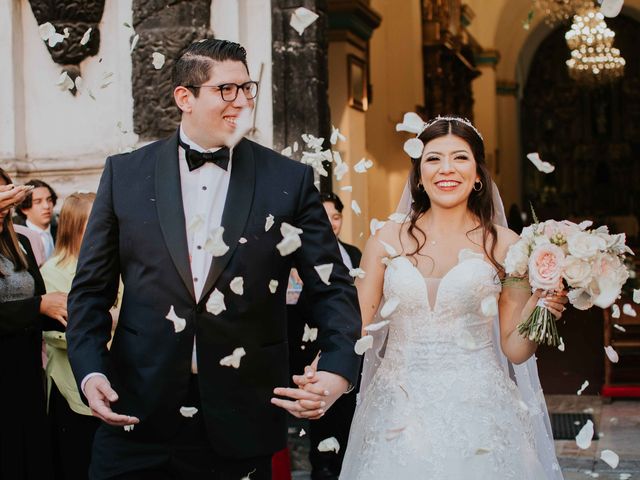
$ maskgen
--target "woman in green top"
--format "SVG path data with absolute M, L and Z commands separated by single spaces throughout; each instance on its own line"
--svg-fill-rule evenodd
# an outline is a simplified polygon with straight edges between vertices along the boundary
M 46 366 L 48 399 L 48 410 L 51 421 L 53 444 L 54 470 L 57 479 L 72 480 L 87 479 L 94 433 L 99 425 L 99 420 L 91 415 L 91 411 L 81 400 L 68 360 L 65 333 L 51 330 L 44 332 L 48 362 Z M 86 225 L 95 197 L 95 193 L 74 193 L 66 198 L 62 207 L 59 219 L 58 234 L 54 255 L 40 268 L 48 292 L 69 292 L 75 272 L 80 248 Z

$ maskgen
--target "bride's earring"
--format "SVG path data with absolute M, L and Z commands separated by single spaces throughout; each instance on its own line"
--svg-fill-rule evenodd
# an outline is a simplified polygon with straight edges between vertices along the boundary
M 418 184 L 418 188 L 420 191 L 424 191 L 425 190 L 423 185 L 420 181 Z
M 477 192 L 481 191 L 483 187 L 483 184 L 481 180 L 478 180 L 478 181 L 474 183 L 473 190 Z

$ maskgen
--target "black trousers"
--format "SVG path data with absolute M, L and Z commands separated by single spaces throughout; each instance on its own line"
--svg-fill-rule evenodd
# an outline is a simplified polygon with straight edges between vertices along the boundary
M 96 433 L 90 470 L 90 480 L 239 480 L 250 475 L 250 480 L 271 480 L 271 455 L 240 459 L 221 457 L 211 448 L 201 413 L 201 404 L 197 381 L 197 377 L 193 375 L 190 382 L 187 404 L 197 407 L 199 412 L 193 417 L 186 420 L 177 435 L 169 442 L 141 442 L 113 431 L 102 425 Z

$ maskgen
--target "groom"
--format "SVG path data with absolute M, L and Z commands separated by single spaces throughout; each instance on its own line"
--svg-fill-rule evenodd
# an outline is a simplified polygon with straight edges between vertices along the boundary
M 312 169 L 244 138 L 230 151 L 223 146 L 234 132 L 242 108 L 253 108 L 258 85 L 249 78 L 245 49 L 236 43 L 209 39 L 190 45 L 173 66 L 174 99 L 182 114 L 180 129 L 172 136 L 130 153 L 108 158 L 87 228 L 69 301 L 68 349 L 74 375 L 94 415 L 104 420 L 95 437 L 90 474 L 91 479 L 235 479 L 270 479 L 270 455 L 286 445 L 285 409 L 298 417 L 317 418 L 356 380 L 360 360 L 353 348 L 361 326 L 356 296 L 313 181 Z M 320 379 L 311 393 L 298 389 L 277 389 L 282 398 L 274 398 L 274 389 L 288 384 L 288 357 L 285 297 L 289 270 L 295 266 L 302 277 L 319 326 L 318 345 L 322 353 L 318 368 Z M 283 238 L 280 227 L 285 222 L 302 230 L 300 247 L 289 255 L 282 255 L 276 246 Z M 110 349 L 112 324 L 109 309 L 115 302 L 120 276 L 124 284 L 121 312 Z M 330 277 L 323 280 L 318 273 L 330 269 Z

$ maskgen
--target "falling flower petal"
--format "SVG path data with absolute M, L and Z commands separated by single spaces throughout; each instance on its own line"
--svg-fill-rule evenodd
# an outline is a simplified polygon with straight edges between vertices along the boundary
M 363 329 L 369 333 L 377 331 L 383 328 L 391 322 L 388 320 L 384 320 L 371 324 L 368 325 Z
M 79 91 L 82 89 L 83 84 L 83 80 L 81 76 L 77 76 L 79 77 L 76 77 L 75 82 L 74 82 L 76 90 Z
M 555 166 L 547 162 L 541 160 L 538 153 L 536 152 L 527 154 L 527 157 L 540 172 L 545 173 L 550 173 L 555 170 Z
M 246 355 L 245 349 L 241 347 L 234 349 L 232 354 L 222 358 L 219 363 L 222 366 L 226 366 L 235 368 L 239 368 L 240 364 L 241 358 Z
M 282 257 L 292 253 L 296 250 L 301 247 L 301 240 L 300 235 L 304 231 L 285 222 L 283 222 L 280 229 L 283 238 L 276 246 Z
M 187 231 L 191 233 L 194 233 L 201 229 L 204 223 L 202 215 L 198 214 L 192 217 L 187 227 Z
M 344 186 L 339 189 L 342 191 L 352 192 L 353 189 L 352 186 Z
M 49 22 L 46 22 L 46 23 L 39 25 L 38 29 L 40 36 L 43 41 L 47 41 L 56 31 L 54 26 Z
M 265 228 L 265 232 L 270 230 L 269 229 L 274 225 L 274 216 L 271 214 L 270 214 L 266 217 Z
M 372 218 L 370 222 L 370 226 L 371 236 L 375 235 L 376 231 L 381 229 L 385 224 L 387 222 L 381 221 L 375 218 Z
M 351 203 L 351 207 L 354 212 L 356 215 L 360 215 L 361 213 L 361 209 L 358 203 L 354 198 Z
M 206 304 L 206 310 L 213 315 L 217 315 L 226 310 L 226 306 L 224 302 L 224 294 L 216 288 L 211 294 Z
M 611 18 L 616 17 L 620 12 L 624 4 L 624 0 L 603 0 L 600 9 L 601 13 L 606 17 Z
M 133 430 L 135 426 L 136 425 L 124 425 L 124 427 L 123 427 L 125 432 L 129 432 Z
M 130 53 L 132 53 L 136 46 L 139 40 L 139 34 L 137 34 L 133 37 L 130 48 Z
M 406 222 L 408 218 L 407 214 L 399 213 L 400 212 L 396 212 L 392 214 L 387 218 L 392 221 L 399 224 L 402 224 Z
M 612 468 L 614 469 L 618 467 L 619 461 L 619 457 L 616 453 L 611 450 L 606 449 L 601 452 L 600 458 Z
M 52 48 L 56 46 L 57 44 L 63 42 L 66 37 L 65 35 L 61 34 L 54 31 L 54 32 L 48 39 L 48 46 Z M 65 29 L 65 34 L 68 30 L 69 29 Z
M 333 267 L 333 263 L 328 263 L 330 264 L 325 264 L 314 266 L 314 268 L 318 274 L 323 283 L 327 284 L 325 285 L 330 285 L 330 281 L 329 280 Z
M 152 55 L 152 63 L 153 67 L 157 70 L 159 70 L 164 66 L 165 62 L 165 55 L 159 52 L 153 52 Z
M 577 446 L 581 449 L 587 449 L 591 444 L 592 439 L 594 434 L 594 428 L 592 420 L 587 420 L 586 424 L 582 427 L 580 431 L 575 438 Z
M 626 316 L 636 317 L 637 315 L 635 310 L 631 304 L 627 303 L 625 305 L 624 303 L 622 310 L 623 314 L 628 315 Z
M 411 158 L 415 159 L 420 158 L 424 149 L 424 145 L 422 141 L 418 138 L 414 138 L 407 140 L 404 144 L 403 148 L 405 153 Z
M 175 311 L 172 304 L 168 313 L 165 318 L 173 322 L 174 326 L 174 329 L 176 333 L 183 331 L 186 326 L 186 320 L 178 316 Z
M 253 109 L 248 107 L 243 107 L 235 120 L 235 126 L 232 134 L 227 137 L 225 141 L 225 145 L 230 148 L 231 148 L 238 144 L 242 139 L 252 128 L 252 115 Z
M 244 244 L 247 243 L 247 239 L 244 237 L 240 237 L 239 242 L 240 244 Z
M 348 173 L 349 169 L 348 165 L 344 162 L 339 164 L 334 168 L 334 174 L 336 178 L 337 181 L 341 181 L 345 174 Z
M 212 255 L 212 256 L 217 257 L 223 256 L 229 249 L 229 246 L 225 244 L 223 239 L 224 227 L 220 226 L 211 231 L 204 245 L 204 249 Z
M 627 473 L 620 473 L 619 478 L 619 480 L 629 480 L 631 478 L 631 474 Z
M 75 85 L 72 79 L 71 79 L 66 71 L 63 71 L 59 77 L 57 82 L 56 84 L 62 91 L 71 90 L 73 89 Z
M 565 350 L 565 345 L 561 336 L 560 338 L 560 342 L 557 348 L 561 351 L 564 352 Z
M 386 252 L 390 257 L 394 257 L 399 255 L 398 254 L 394 247 L 387 243 L 381 240 L 378 241 L 383 245 Z
M 611 317 L 615 319 L 616 319 L 620 318 L 621 312 L 619 307 L 617 304 L 613 304 L 611 307 Z
M 306 433 L 304 429 L 302 428 L 301 428 L 299 433 L 299 437 L 301 437 L 305 435 Z
M 633 302 L 636 303 L 640 303 L 640 289 L 634 289 L 633 292 Z
M 585 380 L 578 391 L 577 390 L 577 395 L 579 395 L 580 396 L 583 392 L 589 385 L 589 381 L 587 380 Z
M 85 45 L 89 42 L 91 36 L 92 28 L 93 27 L 89 27 L 85 33 L 83 35 L 80 41 L 80 45 L 84 46 Z
M 397 132 L 403 131 L 415 134 L 420 134 L 424 128 L 425 123 L 420 116 L 413 112 L 408 112 L 404 114 L 402 123 L 398 123 L 395 128 Z
M 307 147 L 317 153 L 322 151 L 324 141 L 324 137 L 315 137 L 313 134 L 304 133 L 300 135 Z M 296 150 L 295 145 L 296 145 L 294 142 L 294 151 Z
M 302 35 L 305 29 L 315 22 L 319 17 L 319 15 L 312 11 L 308 9 L 303 7 L 298 7 L 292 14 L 290 20 L 290 25 L 293 29 L 297 31 L 299 35 Z
M 291 157 L 292 153 L 292 148 L 293 147 L 289 146 L 285 148 L 281 151 L 282 156 Z
M 488 317 L 492 317 L 498 315 L 498 305 L 495 296 L 491 295 L 482 300 L 481 305 L 481 310 L 483 315 Z
M 316 340 L 317 338 L 318 332 L 318 328 L 312 328 L 308 326 L 305 322 L 304 329 L 302 340 L 304 342 L 312 342 Z
M 297 141 L 294 141 L 293 146 L 293 151 L 294 153 L 298 151 L 299 149 L 299 145 Z
M 230 288 L 232 292 L 238 295 L 243 295 L 244 291 L 243 289 L 244 283 L 243 277 L 238 276 L 233 279 L 230 283 Z
M 613 304 L 620 294 L 621 286 L 619 283 L 612 279 L 604 277 L 596 279 L 600 292 L 593 300 L 593 304 L 604 309 L 609 307 Z M 623 311 L 624 313 L 624 306 Z
M 326 452 L 333 451 L 338 454 L 340 447 L 338 440 L 334 437 L 330 437 L 323 440 L 318 444 L 318 451 L 322 452 Z
M 613 327 L 622 332 L 626 332 L 626 329 L 622 326 L 618 324 L 613 324 Z
M 609 360 L 613 363 L 617 363 L 619 360 L 619 356 L 618 354 L 612 346 L 605 346 L 604 349 L 607 356 Z
M 274 294 L 276 293 L 279 282 L 277 280 L 273 279 L 271 279 L 269 283 L 268 287 L 271 293 Z
M 365 353 L 368 349 L 372 348 L 373 344 L 373 336 L 367 335 L 361 338 L 355 343 L 354 350 L 356 354 L 361 355 Z
M 184 407 L 184 406 L 180 408 L 180 414 L 185 417 L 187 418 L 191 418 L 198 412 L 198 408 L 194 407 Z
M 354 278 L 365 278 L 366 272 L 362 269 L 358 267 L 359 268 L 350 269 L 349 271 L 349 275 Z
M 380 315 L 382 318 L 386 318 L 393 313 L 398 306 L 399 305 L 399 301 L 397 298 L 393 297 L 393 298 L 388 299 L 383 306 L 380 311 Z
M 373 162 L 371 160 L 364 158 L 362 158 L 358 163 L 354 165 L 354 171 L 358 173 L 364 173 L 373 166 Z
M 339 129 L 335 127 L 333 125 L 331 126 L 332 132 L 330 138 L 330 142 L 333 146 L 334 145 L 336 144 L 338 140 L 342 141 L 346 141 L 346 137 L 342 134 L 340 133 Z

